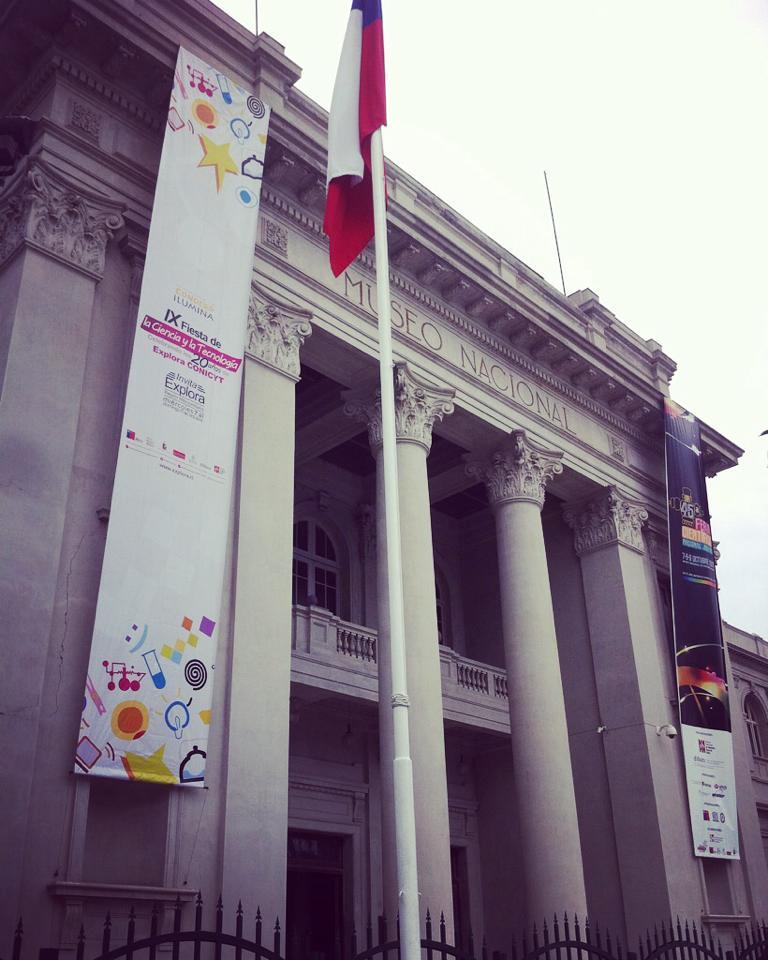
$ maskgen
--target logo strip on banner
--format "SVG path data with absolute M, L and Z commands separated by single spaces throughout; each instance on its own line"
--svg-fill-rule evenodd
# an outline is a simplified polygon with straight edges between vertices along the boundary
M 75 762 L 76 772 L 114 778 L 202 786 L 205 774 L 230 507 L 242 370 L 259 201 L 269 121 L 269 107 L 213 68 L 181 48 L 178 55 L 155 194 L 111 508 Z
M 733 749 L 724 650 L 711 529 L 701 451 L 700 427 L 693 415 L 669 399 L 665 399 L 665 435 L 671 586 L 673 612 L 675 657 L 682 742 L 695 855 L 723 859 L 739 859 L 738 830 Z

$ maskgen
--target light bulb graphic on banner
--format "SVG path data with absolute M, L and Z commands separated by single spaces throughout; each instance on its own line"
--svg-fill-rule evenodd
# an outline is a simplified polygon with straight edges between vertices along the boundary
M 176 739 L 179 740 L 182 738 L 182 731 L 190 723 L 190 715 L 187 706 L 181 701 L 175 700 L 166 709 L 164 717 L 166 724 L 173 732 Z

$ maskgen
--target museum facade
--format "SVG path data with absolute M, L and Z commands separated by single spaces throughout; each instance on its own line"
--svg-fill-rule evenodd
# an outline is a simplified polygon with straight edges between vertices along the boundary
M 152 903 L 191 905 L 196 892 L 286 921 L 288 956 L 323 956 L 371 918 L 396 912 L 380 409 L 378 399 L 374 257 L 368 251 L 334 280 L 322 229 L 327 113 L 295 88 L 301 72 L 271 36 L 255 37 L 205 0 L 11 0 L 0 15 L 4 107 L 0 130 L 0 436 L 3 644 L 2 704 L 4 892 L 0 933 L 7 941 L 19 915 L 36 918 L 29 935 L 36 946 L 73 951 L 81 924 L 94 936 L 107 908 L 119 927 L 132 907 L 145 923 Z M 763 641 L 727 625 L 742 860 L 732 862 L 694 857 L 680 744 L 672 650 L 662 411 L 675 365 L 658 343 L 633 334 L 588 288 L 565 296 L 398 167 L 387 164 L 406 639 L 421 908 L 446 917 L 449 937 L 465 943 L 470 932 L 501 951 L 521 926 L 560 911 L 595 918 L 627 943 L 664 917 L 689 917 L 725 939 L 768 910 L 768 659 Z M 272 107 L 251 291 L 238 447 L 204 789 L 121 782 L 72 773 L 157 170 L 179 44 L 236 79 Z M 704 424 L 702 454 L 709 476 L 736 465 L 741 450 Z M 179 306 L 191 320 L 206 306 L 179 289 Z

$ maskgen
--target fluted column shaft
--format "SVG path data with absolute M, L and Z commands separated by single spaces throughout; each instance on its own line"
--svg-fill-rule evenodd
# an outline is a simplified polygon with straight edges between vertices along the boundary
M 522 431 L 514 432 L 506 446 L 486 462 L 470 464 L 470 471 L 485 480 L 495 517 L 516 797 L 522 849 L 526 918 L 534 923 L 563 910 L 583 916 L 587 907 L 567 727 L 541 515 L 546 482 L 561 469 L 560 454 L 535 446 Z
M 430 447 L 433 422 L 452 411 L 452 391 L 441 390 L 424 383 L 404 365 L 395 366 L 396 424 L 408 693 L 410 702 L 410 743 L 414 783 L 420 910 L 423 919 L 427 908 L 436 919 L 443 912 L 452 937 L 452 898 L 449 828 L 440 663 L 436 616 L 433 550 L 426 459 Z M 377 466 L 377 554 L 380 748 L 382 767 L 383 814 L 382 818 L 385 913 L 393 918 L 397 908 L 394 805 L 388 595 L 384 509 L 384 473 L 381 440 L 380 404 L 377 398 L 348 402 L 347 411 L 366 421 Z

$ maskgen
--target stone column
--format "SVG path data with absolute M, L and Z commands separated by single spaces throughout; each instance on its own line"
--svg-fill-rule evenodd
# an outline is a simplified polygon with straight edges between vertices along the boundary
M 562 469 L 562 453 L 543 449 L 522 431 L 514 431 L 504 445 L 486 461 L 469 463 L 468 471 L 485 482 L 495 516 L 514 769 L 526 903 L 526 920 L 538 923 L 555 912 L 585 915 L 586 901 L 568 735 L 541 516 L 547 482 Z
M 649 517 L 645 506 L 609 486 L 589 499 L 566 505 L 565 520 L 573 528 L 575 550 L 580 560 L 604 750 L 627 932 L 630 942 L 658 916 L 696 915 L 701 909 L 698 869 L 692 855 L 684 776 L 678 748 L 671 741 L 656 734 L 657 727 L 667 722 L 679 725 L 675 710 L 669 702 L 671 687 L 671 656 L 660 615 L 653 567 L 646 555 L 642 527 Z
M 103 531 L 93 509 L 70 515 L 73 491 L 86 491 L 78 505 L 101 483 L 106 460 L 77 464 L 77 444 L 82 439 L 83 392 L 95 318 L 100 319 L 98 289 L 105 275 L 109 240 L 123 227 L 122 205 L 72 182 L 41 159 L 27 159 L 4 181 L 0 199 L 0 550 L 0 598 L 3 668 L 0 672 L 0 752 L 7 772 L 0 837 L 4 874 L 11 886 L 0 900 L 0 928 L 11 930 L 22 910 L 44 919 L 50 901 L 40 877 L 52 877 L 66 824 L 69 785 L 79 704 L 85 669 L 90 636 L 78 632 L 78 624 L 88 623 L 91 585 L 82 573 L 99 563 Z M 34 924 L 25 947 L 34 954 L 40 944 Z
M 299 348 L 311 331 L 307 314 L 276 303 L 256 289 L 249 308 L 249 336 L 244 373 L 241 464 L 239 483 L 239 519 L 236 550 L 234 622 L 227 735 L 227 764 L 222 873 L 224 901 L 230 905 L 241 899 L 248 915 L 260 905 L 268 929 L 278 915 L 284 925 L 287 861 L 289 714 L 291 654 L 291 589 L 295 414 L 295 385 L 300 375 Z
M 431 445 L 433 424 L 453 411 L 453 391 L 427 384 L 404 364 L 395 364 L 395 392 L 398 478 L 400 505 L 407 677 L 410 706 L 410 741 L 414 781 L 420 909 L 422 921 L 428 908 L 436 920 L 444 912 L 450 939 L 453 925 L 450 847 L 440 662 L 436 616 L 433 550 L 426 459 Z M 380 397 L 369 395 L 363 399 L 350 394 L 345 410 L 367 423 L 377 467 L 377 525 L 379 706 L 383 804 L 384 899 L 387 916 L 393 918 L 398 910 L 394 834 L 394 800 L 392 776 L 392 720 L 386 551 Z

